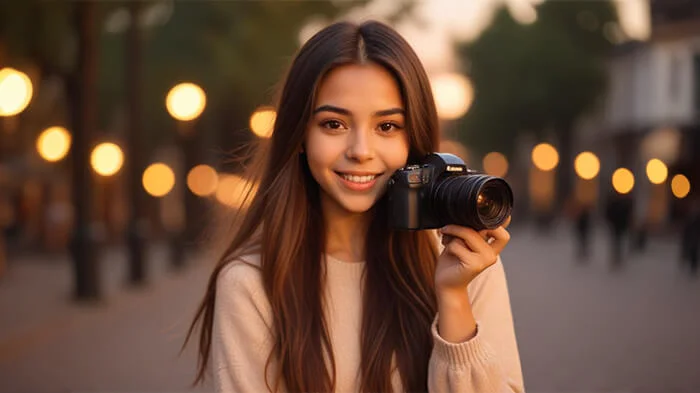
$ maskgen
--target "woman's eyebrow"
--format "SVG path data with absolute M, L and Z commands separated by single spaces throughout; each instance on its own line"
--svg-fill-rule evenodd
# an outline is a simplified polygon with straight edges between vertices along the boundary
M 313 112 L 314 115 L 320 112 L 325 111 L 332 112 L 347 116 L 351 115 L 350 111 L 346 109 L 330 105 L 322 105 L 315 109 Z M 392 109 L 381 110 L 374 113 L 373 116 L 378 117 L 387 116 L 395 114 L 399 114 L 404 115 L 405 111 L 400 108 L 390 108 Z
M 374 115 L 375 117 L 390 116 L 388 115 L 399 114 L 404 115 L 405 113 L 404 109 L 398 108 L 390 108 L 392 109 L 383 110 L 375 112 Z
M 343 115 L 348 116 L 352 115 L 350 111 L 346 109 L 337 107 L 330 105 L 322 105 L 315 109 L 313 112 L 314 115 L 320 112 L 325 111 L 337 113 Z

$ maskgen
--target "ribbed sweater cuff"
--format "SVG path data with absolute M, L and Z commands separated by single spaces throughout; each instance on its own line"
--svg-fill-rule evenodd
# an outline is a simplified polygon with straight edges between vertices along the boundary
M 452 343 L 445 340 L 439 335 L 437 324 L 438 319 L 437 315 L 431 327 L 434 343 L 434 350 L 440 359 L 453 366 L 461 366 L 478 363 L 483 364 L 494 356 L 487 343 L 482 340 L 478 330 L 478 322 L 477 325 L 477 332 L 474 337 L 464 342 L 458 343 Z

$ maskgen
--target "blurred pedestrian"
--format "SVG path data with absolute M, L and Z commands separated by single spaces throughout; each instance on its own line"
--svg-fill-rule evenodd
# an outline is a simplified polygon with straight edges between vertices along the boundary
M 682 261 L 688 263 L 690 271 L 692 275 L 697 275 L 699 270 L 700 250 L 700 198 L 696 198 L 690 202 L 689 213 L 685 215 L 684 220 L 681 239 L 681 251 Z
M 591 231 L 592 208 L 590 204 L 581 201 L 575 197 L 570 199 L 567 208 L 567 214 L 573 222 L 573 232 L 575 240 L 575 254 L 578 261 L 584 261 L 589 258 L 589 254 Z
M 610 232 L 610 251 L 609 260 L 611 268 L 618 268 L 622 266 L 624 259 L 623 244 L 629 234 L 634 206 L 634 201 L 631 194 L 621 194 L 613 190 L 609 195 L 606 203 L 605 216 Z
M 198 383 L 211 371 L 216 391 L 247 393 L 283 390 L 294 392 L 364 391 L 368 392 L 413 391 L 449 392 L 524 391 L 504 272 L 498 255 L 510 238 L 504 227 L 479 232 L 467 227 L 451 225 L 441 228 L 445 248 L 440 254 L 435 231 L 402 231 L 389 226 L 390 207 L 384 192 L 393 173 L 408 163 L 416 163 L 439 146 L 439 123 L 427 75 L 410 45 L 390 27 L 373 21 L 358 25 L 339 22 L 324 28 L 304 44 L 293 61 L 281 93 L 272 137 L 258 149 L 256 165 L 249 165 L 251 179 L 260 179 L 259 192 L 252 196 L 228 247 L 211 275 L 207 292 L 190 330 L 200 325 Z

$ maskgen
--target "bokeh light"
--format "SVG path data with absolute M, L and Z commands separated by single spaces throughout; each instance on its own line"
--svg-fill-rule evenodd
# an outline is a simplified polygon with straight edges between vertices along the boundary
M 646 173 L 648 178 L 651 183 L 656 184 L 661 184 L 667 179 L 668 173 L 668 169 L 666 165 L 662 161 L 658 159 L 652 159 L 647 162 L 646 168 Z
M 446 120 L 454 120 L 460 118 L 466 114 L 473 101 L 474 91 L 471 83 L 465 76 L 455 73 L 447 73 L 431 78 L 431 86 L 439 117 Z
M 0 116 L 12 116 L 21 113 L 30 103 L 33 93 L 33 88 L 31 80 L 25 73 L 9 67 L 0 69 Z
M 600 162 L 597 156 L 591 152 L 588 151 L 580 153 L 575 159 L 574 164 L 576 174 L 583 179 L 588 180 L 595 178 L 598 174 L 600 170 Z
M 163 163 L 153 163 L 144 172 L 142 178 L 142 184 L 147 193 L 155 197 L 161 197 L 167 195 L 173 188 L 175 184 L 175 175 L 173 170 L 167 165 Z
M 219 202 L 229 207 L 236 209 L 247 208 L 256 192 L 257 192 L 257 185 L 253 185 L 247 180 L 237 175 L 224 174 L 220 174 L 217 188 L 215 196 Z
M 682 174 L 677 174 L 672 178 L 671 183 L 671 188 L 673 195 L 677 198 L 681 199 L 686 197 L 690 193 L 691 187 L 690 182 L 688 178 Z
M 549 171 L 554 169 L 558 165 L 559 159 L 559 155 L 556 149 L 552 145 L 545 143 L 541 143 L 534 147 L 532 151 L 532 161 L 535 166 L 539 169 L 543 171 Z
M 37 139 L 36 146 L 39 155 L 45 160 L 51 162 L 55 162 L 64 158 L 70 150 L 71 142 L 71 134 L 63 127 L 56 126 L 48 128 L 41 133 Z
M 633 173 L 629 170 L 625 168 L 618 168 L 613 172 L 612 179 L 612 183 L 613 187 L 618 193 L 622 194 L 626 194 L 630 192 L 633 188 L 635 182 Z
M 485 173 L 492 176 L 505 177 L 508 171 L 509 166 L 507 158 L 501 153 L 497 152 L 489 152 L 483 159 L 483 168 Z
M 657 158 L 667 163 L 672 163 L 676 161 L 681 150 L 682 138 L 682 133 L 678 128 L 672 127 L 662 127 L 653 130 L 645 136 L 640 143 L 639 149 L 641 157 L 646 160 Z
M 122 168 L 124 157 L 121 148 L 116 144 L 106 142 L 108 143 L 102 143 L 94 148 L 91 154 L 91 165 L 94 171 L 100 175 L 105 176 L 110 176 L 115 174 Z
M 177 120 L 186 121 L 192 120 L 198 117 L 204 111 L 206 104 L 206 96 L 202 88 L 195 84 L 191 83 L 180 83 L 171 89 L 168 93 L 166 99 L 166 107 L 170 115 Z
M 259 107 L 251 116 L 249 122 L 250 128 L 255 135 L 262 138 L 268 138 L 272 136 L 273 131 L 276 118 L 276 111 L 271 107 L 267 107 Z
M 451 140 L 440 140 L 439 151 L 443 153 L 447 153 L 452 154 L 462 159 L 469 167 L 469 154 L 465 146 L 461 143 L 457 141 Z
M 218 175 L 215 169 L 210 166 L 202 164 L 196 166 L 191 169 L 187 176 L 187 185 L 190 191 L 194 194 L 202 197 L 211 195 L 216 192 L 218 183 Z
M 506 2 L 511 16 L 512 16 L 515 21 L 522 25 L 530 25 L 536 22 L 538 18 L 537 12 L 534 6 L 531 2 L 521 2 L 523 1 L 515 2 Z

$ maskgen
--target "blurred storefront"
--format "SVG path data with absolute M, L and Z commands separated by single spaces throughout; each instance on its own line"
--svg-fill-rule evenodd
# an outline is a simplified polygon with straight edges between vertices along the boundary
M 682 216 L 691 203 L 697 203 L 700 180 L 700 2 L 693 0 L 651 0 L 652 35 L 647 42 L 627 42 L 619 45 L 609 61 L 609 85 L 608 92 L 597 118 L 584 122 L 579 130 L 579 143 L 600 146 L 604 167 L 600 170 L 607 180 L 616 168 L 623 167 L 631 169 L 636 180 L 633 192 L 635 203 L 635 224 L 652 230 L 664 228 Z M 670 187 L 672 176 L 682 174 L 690 180 L 691 192 L 686 198 L 675 198 Z M 660 184 L 651 179 L 648 166 L 651 159 L 661 160 L 668 169 Z

